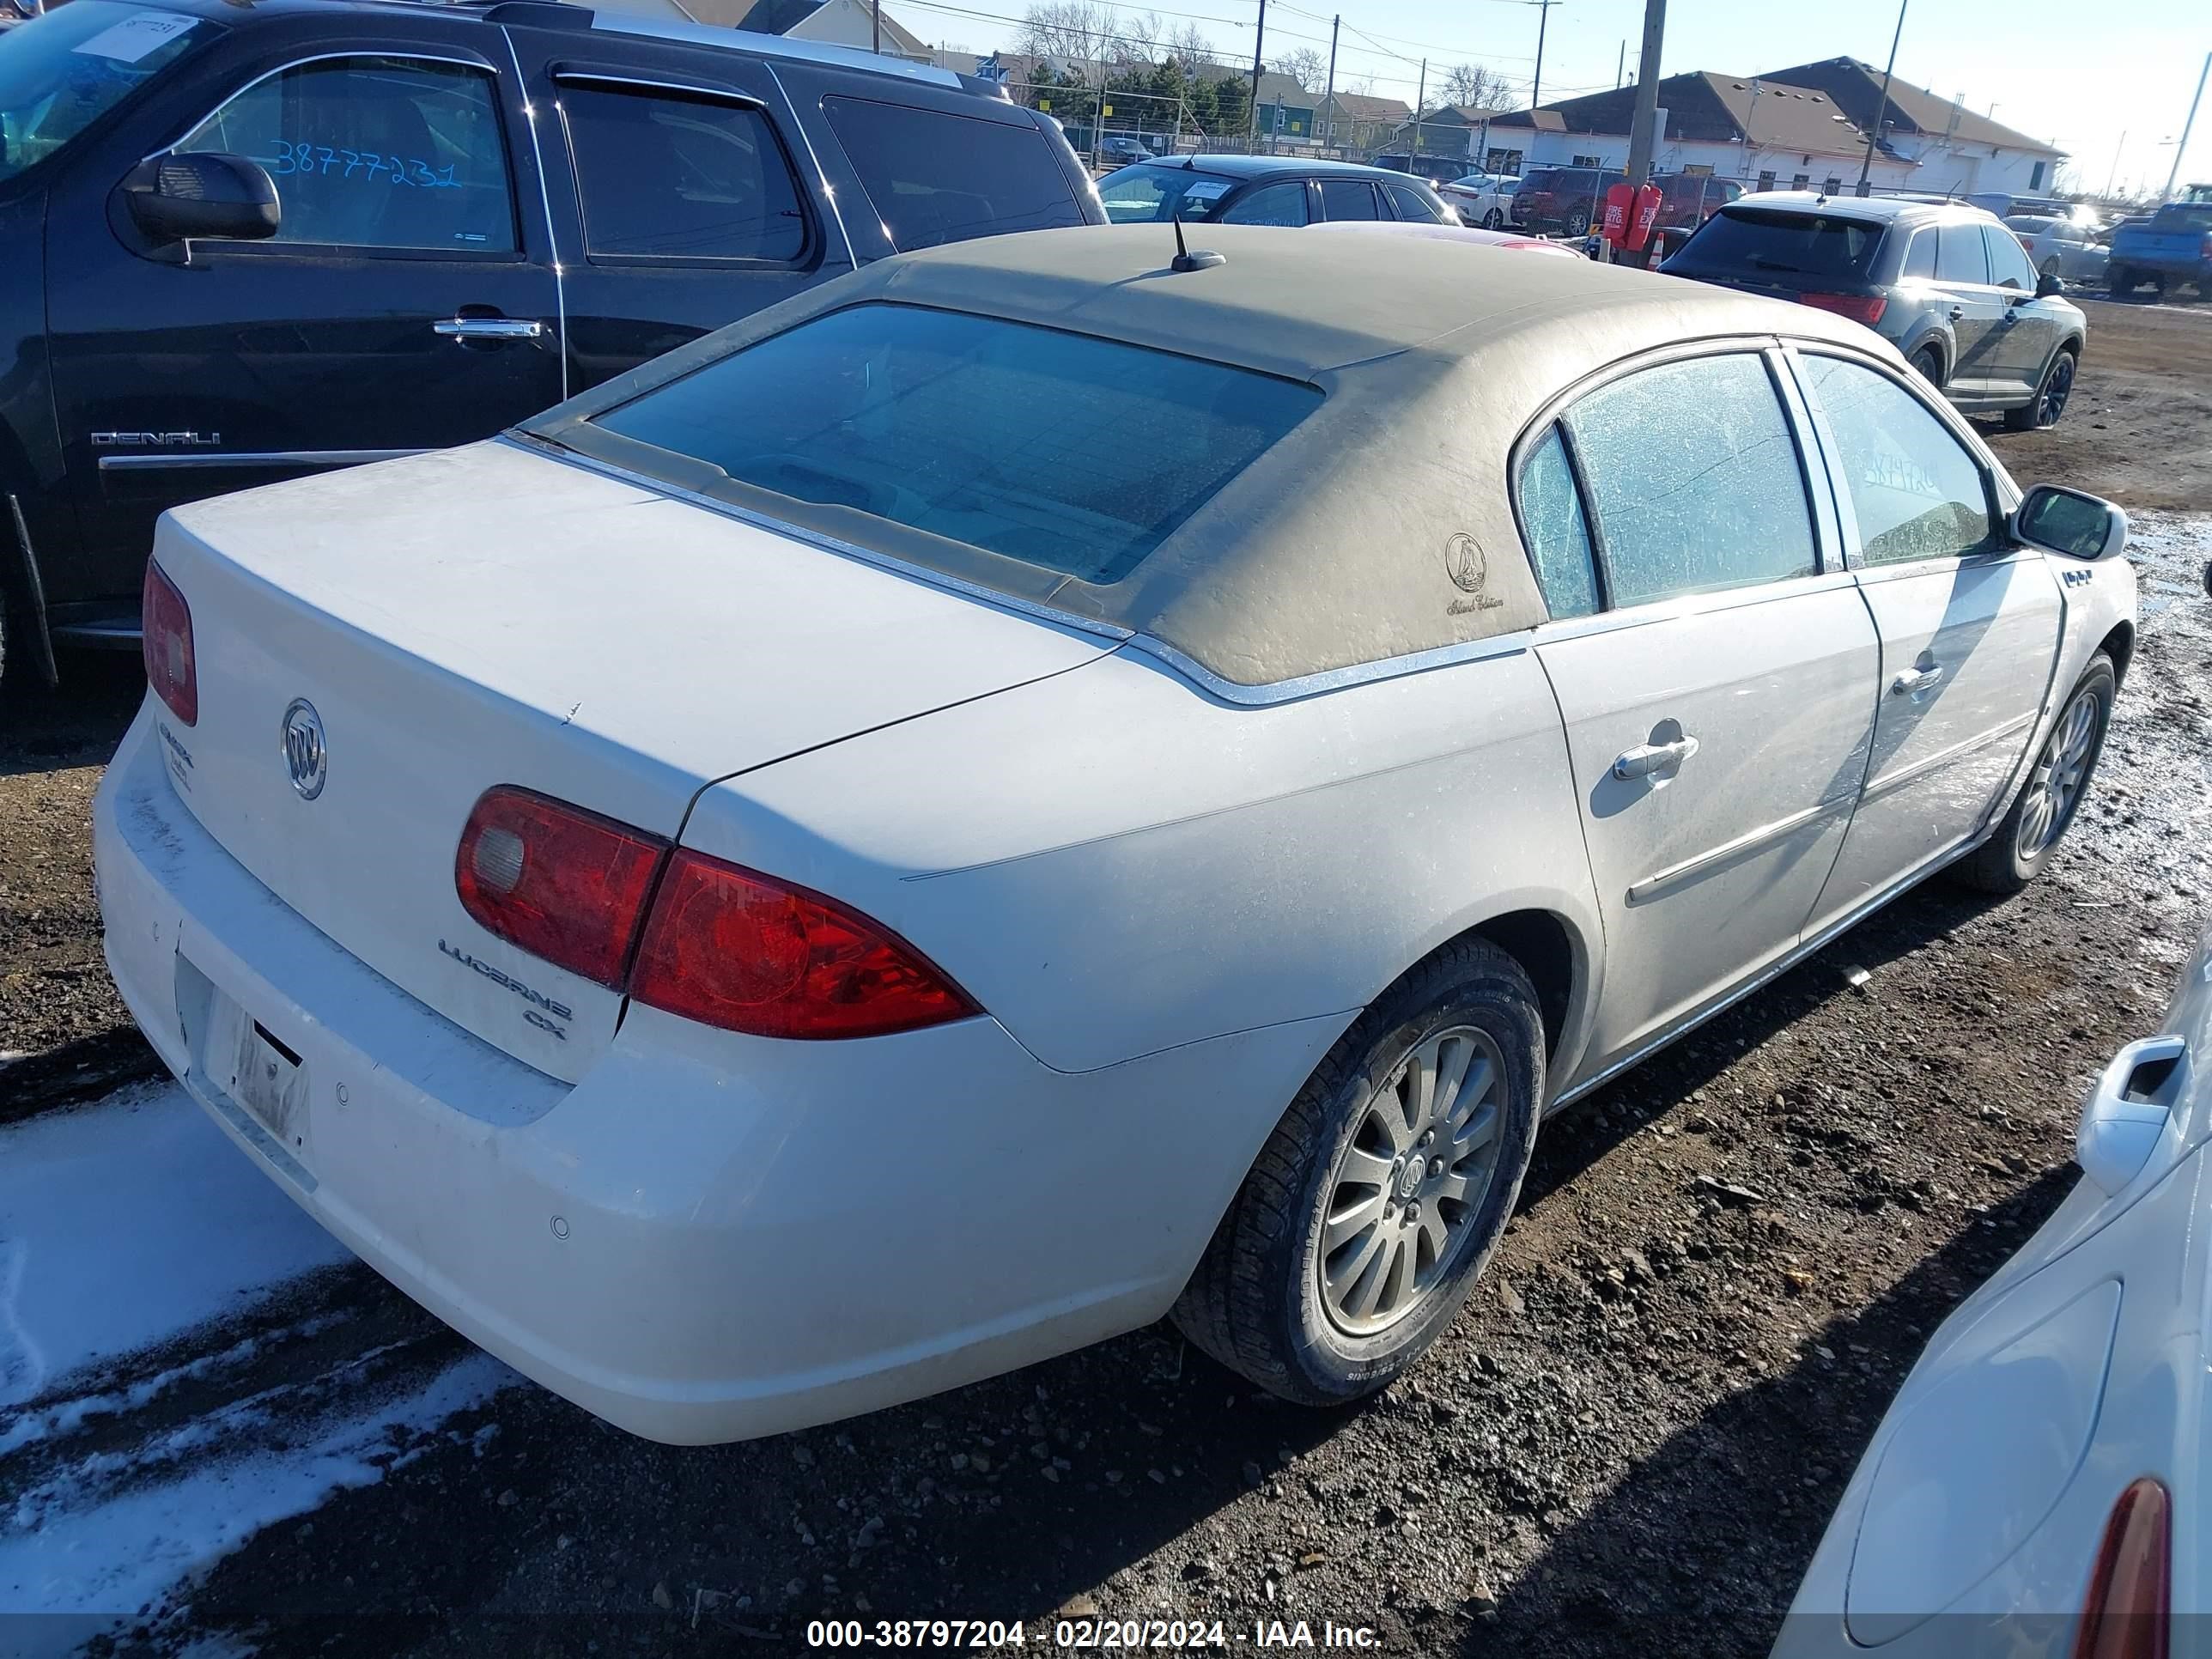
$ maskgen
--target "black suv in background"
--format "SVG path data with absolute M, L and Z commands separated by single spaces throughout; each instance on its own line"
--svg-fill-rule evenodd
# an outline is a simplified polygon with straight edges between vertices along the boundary
M 0 33 L 0 584 L 13 666 L 52 672 L 51 642 L 135 644 L 140 579 L 155 515 L 176 503 L 296 475 L 480 439 L 688 340 L 892 252 L 1000 232 L 1102 222 L 1091 181 L 1059 131 L 982 82 L 854 51 L 536 0 L 427 5 L 402 0 L 74 1 Z
M 1139 162 L 1109 173 L 1098 180 L 1098 192 L 1109 222 L 1214 222 L 1299 227 L 1327 221 L 1395 220 L 1455 225 L 1457 216 L 1427 183 L 1411 175 L 1364 165 L 1288 155 L 1193 155 Z

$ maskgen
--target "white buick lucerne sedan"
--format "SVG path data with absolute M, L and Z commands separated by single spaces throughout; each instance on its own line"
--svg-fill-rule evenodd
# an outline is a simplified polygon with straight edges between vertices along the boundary
M 884 261 L 657 361 L 493 441 L 190 506 L 163 520 L 146 586 L 148 698 L 99 795 L 96 854 L 111 968 L 150 1041 L 245 1153 L 374 1267 L 487 1349 L 621 1426 L 679 1443 L 750 1437 L 886 1406 L 1174 1316 L 1208 1353 L 1291 1400 L 1340 1402 L 1382 1388 L 1450 1322 L 1511 1211 L 1540 1121 L 1942 865 L 2009 890 L 2042 867 L 2081 801 L 2135 635 L 2120 513 L 2067 490 L 2020 491 L 1972 434 L 1883 342 L 1841 318 L 1651 275 L 1486 248 L 1208 226 L 1209 254 L 1176 259 L 1170 228 L 1142 226 L 972 241 Z

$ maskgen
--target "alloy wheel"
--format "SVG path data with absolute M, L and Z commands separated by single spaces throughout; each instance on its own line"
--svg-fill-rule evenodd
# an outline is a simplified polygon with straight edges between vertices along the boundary
M 2055 842 L 2065 828 L 2078 801 L 2096 745 L 2102 719 L 2102 704 L 2094 690 L 2086 689 L 2078 693 L 2059 720 L 2034 765 L 2018 827 L 2014 846 L 2022 860 L 2036 858 Z
M 2062 416 L 2075 379 L 2075 363 L 2070 353 L 2062 352 L 2056 360 L 2039 394 L 2036 411 L 2036 424 L 2040 428 L 2047 428 L 2055 424 Z
M 1331 1322 L 1349 1335 L 1372 1336 L 1408 1316 L 1438 1287 L 1452 1283 L 1497 1170 L 1506 1072 L 1502 1054 L 1488 1034 L 1463 1024 L 1431 1035 L 1414 1048 L 1370 1099 L 1329 1179 L 1322 1236 L 1315 1262 L 1320 1300 Z

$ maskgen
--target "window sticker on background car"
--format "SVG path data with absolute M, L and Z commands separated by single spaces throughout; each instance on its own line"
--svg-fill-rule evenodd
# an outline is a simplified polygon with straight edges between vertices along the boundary
M 76 46 L 75 52 L 100 57 L 118 63 L 134 64 L 168 41 L 192 28 L 195 20 L 173 13 L 147 12 L 119 21 Z
M 1199 179 L 1192 182 L 1183 192 L 1186 202 L 1212 202 L 1225 194 L 1231 185 L 1228 180 Z

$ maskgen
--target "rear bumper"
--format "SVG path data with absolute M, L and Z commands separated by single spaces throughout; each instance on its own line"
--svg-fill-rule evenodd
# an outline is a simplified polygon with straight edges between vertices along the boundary
M 988 1018 L 861 1042 L 805 1043 L 741 1038 L 633 1007 L 610 1050 L 570 1086 L 473 1037 L 370 970 L 265 890 L 196 823 L 172 787 L 150 701 L 112 763 L 95 805 L 95 860 L 111 971 L 148 1038 L 228 1134 L 341 1241 L 429 1310 L 525 1374 L 623 1428 L 667 1443 L 710 1443 L 777 1432 L 895 1404 L 1051 1356 L 1159 1317 L 1180 1289 L 1261 1139 L 1345 1021 L 1334 1016 L 1212 1040 L 1087 1073 L 1053 1072 Z M 226 998 L 301 1055 L 301 1103 L 280 1146 L 202 1066 L 210 1006 Z

